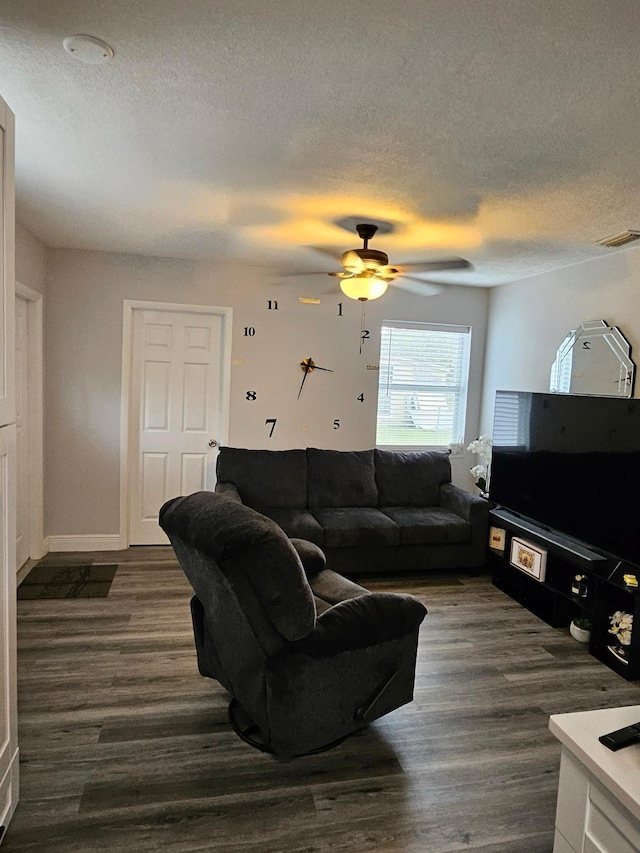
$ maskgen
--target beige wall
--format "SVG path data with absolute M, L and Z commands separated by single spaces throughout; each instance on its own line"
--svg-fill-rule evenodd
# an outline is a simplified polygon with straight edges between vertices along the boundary
M 46 247 L 41 241 L 16 222 L 16 281 L 37 291 L 44 294 L 46 277 Z
M 640 352 L 640 248 L 611 250 L 611 255 L 492 289 L 490 295 L 481 425 L 482 432 L 492 432 L 493 402 L 496 389 L 539 391 L 548 391 L 550 371 L 558 347 L 568 332 L 584 321 L 602 319 L 620 328 L 632 347 L 632 357 L 637 362 Z M 636 396 L 640 396 L 640 380 L 636 379 Z
M 260 268 L 212 262 L 195 262 L 73 250 L 51 250 L 47 256 L 47 282 L 45 380 L 46 410 L 45 421 L 46 458 L 45 535 L 119 534 L 120 409 L 123 299 L 233 307 L 230 445 L 277 448 L 315 446 L 353 449 L 374 446 L 377 374 L 366 367 L 378 364 L 380 320 L 407 319 L 471 325 L 473 329 L 466 441 L 477 435 L 488 296 L 486 289 L 450 287 L 436 297 L 419 297 L 396 290 L 367 305 L 367 325 L 373 336 L 359 356 L 360 303 L 328 293 L 332 280 L 290 280 L 290 286 L 281 286 L 281 279 Z M 335 369 L 328 382 L 311 386 L 305 400 L 295 400 L 300 380 L 299 359 L 308 356 Z M 468 454 L 452 460 L 456 482 L 470 486 Z M 278 432 L 270 440 L 265 432 L 264 417 L 278 417 Z M 322 294 L 320 306 L 300 305 L 297 296 Z M 257 403 L 247 403 L 246 390 L 258 391 Z M 257 333 L 250 338 L 242 334 L 245 326 L 255 327 Z M 267 300 L 278 300 L 278 311 L 268 310 Z M 355 401 L 361 391 L 366 393 L 364 406 Z M 332 428 L 335 417 L 342 421 L 339 431 Z M 343 316 L 338 316 L 338 302 L 343 301 Z

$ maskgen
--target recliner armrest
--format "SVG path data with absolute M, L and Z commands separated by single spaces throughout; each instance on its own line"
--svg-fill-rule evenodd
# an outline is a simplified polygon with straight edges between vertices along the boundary
M 479 496 L 473 495 L 451 483 L 445 483 L 440 486 L 440 506 L 454 513 L 469 522 L 473 525 L 486 523 L 488 516 L 488 502 L 483 498 Z
M 335 605 L 320 615 L 312 632 L 306 637 L 289 645 L 289 652 L 316 658 L 330 657 L 346 651 L 364 648 L 407 636 L 417 630 L 427 613 L 426 607 L 412 595 L 395 593 L 371 593 Z
M 303 566 L 305 574 L 308 579 L 313 577 L 325 569 L 326 563 L 326 559 L 323 551 L 315 544 L 307 540 L 299 538 L 290 538 L 291 543 L 297 552 Z
M 231 482 L 217 482 L 214 491 L 236 501 L 241 504 L 243 503 L 235 484 Z

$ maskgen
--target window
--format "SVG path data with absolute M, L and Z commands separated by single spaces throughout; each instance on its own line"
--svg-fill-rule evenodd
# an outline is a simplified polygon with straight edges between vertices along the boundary
M 469 365 L 470 327 L 396 321 L 382 321 L 376 445 L 391 447 L 444 447 L 463 442 Z

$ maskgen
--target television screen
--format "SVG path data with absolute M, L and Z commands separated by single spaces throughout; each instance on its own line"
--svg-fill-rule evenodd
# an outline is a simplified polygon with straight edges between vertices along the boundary
M 496 391 L 493 444 L 489 490 L 492 501 L 541 525 L 576 538 L 597 549 L 640 566 L 640 400 L 513 391 Z

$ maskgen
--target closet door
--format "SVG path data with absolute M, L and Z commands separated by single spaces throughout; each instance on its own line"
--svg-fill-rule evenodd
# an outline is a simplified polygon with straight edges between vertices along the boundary
M 14 152 L 14 130 L 13 115 L 4 102 L 0 100 L 0 383 L 0 840 L 15 809 L 18 798 L 18 767 L 16 669 L 16 544 L 15 522 L 16 496 L 15 470 L 16 441 L 14 390 L 14 255 L 15 247 L 14 224 L 14 185 L 13 174 Z

